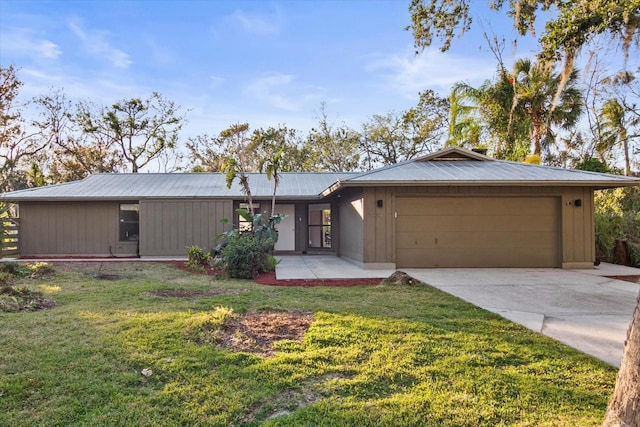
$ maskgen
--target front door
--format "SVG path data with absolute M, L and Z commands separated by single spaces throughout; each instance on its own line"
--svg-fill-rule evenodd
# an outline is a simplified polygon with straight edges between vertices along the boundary
M 295 251 L 295 205 L 291 204 L 282 205 L 277 203 L 276 208 L 276 214 L 282 215 L 286 215 L 276 227 L 278 231 L 278 240 L 275 246 L 276 251 Z

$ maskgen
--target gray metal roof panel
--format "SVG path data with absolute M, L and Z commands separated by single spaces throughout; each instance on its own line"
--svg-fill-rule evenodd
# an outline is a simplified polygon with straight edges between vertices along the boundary
M 455 160 L 451 161 L 438 160 L 434 161 L 409 161 L 392 165 L 379 169 L 359 174 L 343 181 L 348 183 L 411 182 L 457 182 L 461 183 L 488 182 L 507 182 L 538 183 L 543 184 L 547 182 L 587 183 L 596 182 L 627 183 L 640 182 L 637 178 L 562 168 L 504 161 Z
M 94 174 L 80 181 L 16 191 L 0 195 L 0 199 L 12 201 L 45 200 L 106 199 L 182 198 L 243 198 L 244 194 L 237 179 L 230 188 L 227 188 L 225 175 L 217 173 L 189 173 L 149 174 Z M 277 198 L 315 198 L 334 182 L 355 175 L 352 173 L 282 173 L 277 191 Z M 273 181 L 268 181 L 265 174 L 251 173 L 248 177 L 252 195 L 257 198 L 270 198 L 273 191 Z

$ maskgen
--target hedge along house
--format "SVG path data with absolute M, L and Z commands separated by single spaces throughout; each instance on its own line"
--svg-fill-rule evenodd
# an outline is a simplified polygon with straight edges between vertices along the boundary
M 482 154 L 458 148 L 447 148 L 430 155 L 363 173 L 283 173 L 277 193 L 277 213 L 288 215 L 278 227 L 279 237 L 276 249 L 279 253 L 334 253 L 366 268 L 449 267 L 536 267 L 591 268 L 595 258 L 595 239 L 593 193 L 599 189 L 639 185 L 640 179 L 621 176 L 495 160 Z M 19 204 L 21 256 L 185 256 L 187 246 L 211 247 L 217 235 L 231 227 L 243 225 L 234 209 L 247 206 L 245 198 L 237 182 L 228 190 L 223 174 L 98 174 L 75 182 L 0 194 L 0 200 Z M 262 174 L 250 174 L 249 181 L 257 211 L 269 210 L 273 183 Z

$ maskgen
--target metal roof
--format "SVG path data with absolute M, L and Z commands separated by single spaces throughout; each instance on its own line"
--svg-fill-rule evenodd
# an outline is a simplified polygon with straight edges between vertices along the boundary
M 374 170 L 360 173 L 282 173 L 277 192 L 277 199 L 316 199 L 329 195 L 343 187 L 354 187 L 396 185 L 439 186 L 580 186 L 598 189 L 640 185 L 640 178 L 496 160 L 483 155 L 456 147 L 450 147 L 432 154 Z M 0 200 L 14 201 L 77 200 L 136 200 L 149 198 L 245 198 L 237 179 L 229 190 L 226 186 L 225 175 L 218 173 L 178 173 L 162 174 L 96 174 L 79 181 L 0 194 Z M 268 181 L 265 174 L 251 173 L 248 180 L 254 198 L 270 198 L 273 191 L 273 181 Z
M 553 183 L 572 183 L 585 184 L 594 183 L 627 184 L 640 183 L 640 179 L 616 175 L 569 169 L 504 161 L 494 161 L 488 162 L 472 160 L 457 160 L 455 161 L 417 161 L 398 164 L 367 172 L 345 179 L 344 182 L 370 183 L 393 182 L 425 182 L 468 183 L 534 183 L 538 184 Z
M 429 155 L 358 174 L 335 183 L 322 194 L 327 196 L 341 187 L 356 186 L 409 185 L 466 186 L 586 186 L 598 189 L 640 185 L 640 178 L 571 169 L 498 160 L 457 147 L 451 147 Z
M 11 201 L 50 200 L 131 200 L 154 198 L 245 198 L 237 178 L 229 190 L 226 185 L 226 178 L 224 174 L 216 173 L 135 173 L 115 174 L 94 174 L 82 180 L 61 184 L 16 191 L 0 195 L 0 199 Z M 277 198 L 312 199 L 319 198 L 322 191 L 337 181 L 356 175 L 353 173 L 282 173 L 277 190 Z M 268 181 L 265 174 L 249 173 L 249 182 L 253 198 L 270 198 L 273 192 L 273 181 Z

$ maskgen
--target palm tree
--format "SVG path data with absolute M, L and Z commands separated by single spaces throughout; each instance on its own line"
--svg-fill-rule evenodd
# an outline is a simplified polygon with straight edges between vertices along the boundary
M 249 177 L 241 164 L 235 159 L 231 157 L 227 157 L 222 167 L 222 172 L 226 174 L 226 182 L 227 188 L 231 188 L 234 181 L 237 177 L 243 191 L 247 197 L 249 208 L 249 213 L 253 218 L 254 212 L 254 208 L 252 199 L 252 195 L 249 183 Z
M 629 146 L 628 125 L 624 109 L 617 99 L 613 98 L 606 101 L 601 108 L 600 115 L 602 120 L 600 124 L 601 128 L 601 138 L 596 148 L 599 153 L 603 153 L 610 150 L 617 145 L 622 145 L 625 162 L 625 175 L 630 176 L 631 172 Z
M 519 59 L 514 66 L 513 78 L 514 94 L 512 104 L 519 107 L 529 120 L 528 135 L 533 144 L 533 155 L 540 155 L 543 149 L 548 149 L 555 141 L 554 126 L 568 131 L 575 127 L 583 111 L 583 97 L 581 92 L 577 87 L 578 72 L 575 68 L 569 76 L 564 89 L 556 101 L 556 96 L 562 77 L 547 66 L 540 63 L 534 63 L 528 59 Z
M 475 89 L 464 83 L 458 82 L 453 87 L 449 99 L 449 121 L 448 138 L 444 146 L 454 146 L 465 147 L 465 145 L 475 146 L 479 145 L 482 131 L 482 127 L 479 120 L 477 109 L 473 104 L 477 100 Z M 470 100 L 472 104 L 468 104 Z
M 273 189 L 271 211 L 271 217 L 276 215 L 275 209 L 276 201 L 276 196 L 277 188 L 279 184 L 280 176 L 280 172 L 282 164 L 283 152 L 283 148 L 280 148 L 275 155 L 271 158 L 267 158 L 263 159 L 260 163 L 260 172 L 265 172 L 268 180 L 273 179 L 274 183 Z

